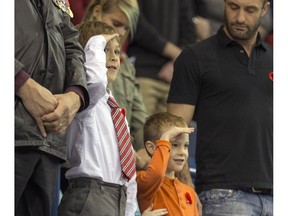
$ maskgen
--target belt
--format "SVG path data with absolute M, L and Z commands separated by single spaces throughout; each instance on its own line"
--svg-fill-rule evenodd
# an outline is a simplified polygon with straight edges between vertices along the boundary
M 72 179 L 68 182 L 77 187 L 83 188 L 81 187 L 92 188 L 99 188 L 100 186 L 104 186 L 121 190 L 125 190 L 123 191 L 126 192 L 127 188 L 125 185 L 121 185 L 113 183 L 103 181 L 102 179 L 95 178 L 83 177 L 80 177 Z
M 248 193 L 252 193 L 262 195 L 271 195 L 272 197 L 273 193 L 273 189 L 261 188 L 256 188 L 252 187 L 250 188 L 244 188 L 240 189 Z

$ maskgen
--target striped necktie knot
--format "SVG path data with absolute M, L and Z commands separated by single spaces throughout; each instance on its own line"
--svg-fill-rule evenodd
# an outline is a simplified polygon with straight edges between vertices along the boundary
M 119 108 L 119 106 L 115 99 L 112 97 L 110 95 L 107 101 L 108 105 L 112 108 Z

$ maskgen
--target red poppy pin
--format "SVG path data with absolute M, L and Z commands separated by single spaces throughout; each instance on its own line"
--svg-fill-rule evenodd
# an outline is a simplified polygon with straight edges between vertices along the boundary
M 192 199 L 189 193 L 187 191 L 185 195 L 187 200 L 186 199 L 186 203 L 192 204 Z
M 126 110 L 123 108 L 121 108 L 121 112 L 124 117 L 126 116 Z
M 272 82 L 273 80 L 273 71 L 269 72 L 269 78 Z

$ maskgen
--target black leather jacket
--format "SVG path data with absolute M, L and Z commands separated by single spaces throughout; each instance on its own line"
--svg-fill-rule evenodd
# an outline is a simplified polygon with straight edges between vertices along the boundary
M 48 0 L 15 0 L 15 76 L 22 70 L 26 71 L 34 80 L 51 91 L 54 94 L 59 94 L 64 92 L 66 88 L 76 85 L 83 89 L 86 107 L 89 103 L 84 64 L 84 52 L 77 40 L 78 36 L 78 32 L 71 23 L 69 15 L 59 8 L 56 1 Z M 65 134 L 50 134 L 45 138 L 42 137 L 37 126 L 35 121 L 25 109 L 21 100 L 15 96 L 15 146 L 32 146 L 37 149 L 44 151 L 61 159 L 65 159 L 66 155 Z

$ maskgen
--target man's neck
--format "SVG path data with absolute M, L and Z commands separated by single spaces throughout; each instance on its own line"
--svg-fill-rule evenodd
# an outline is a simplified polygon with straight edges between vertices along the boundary
M 250 55 L 256 43 L 257 38 L 257 34 L 254 35 L 254 37 L 248 40 L 238 40 L 232 37 L 229 33 L 226 27 L 224 27 L 224 30 L 226 34 L 231 40 L 235 41 L 241 45 L 244 49 L 246 52 L 249 58 L 250 56 Z

